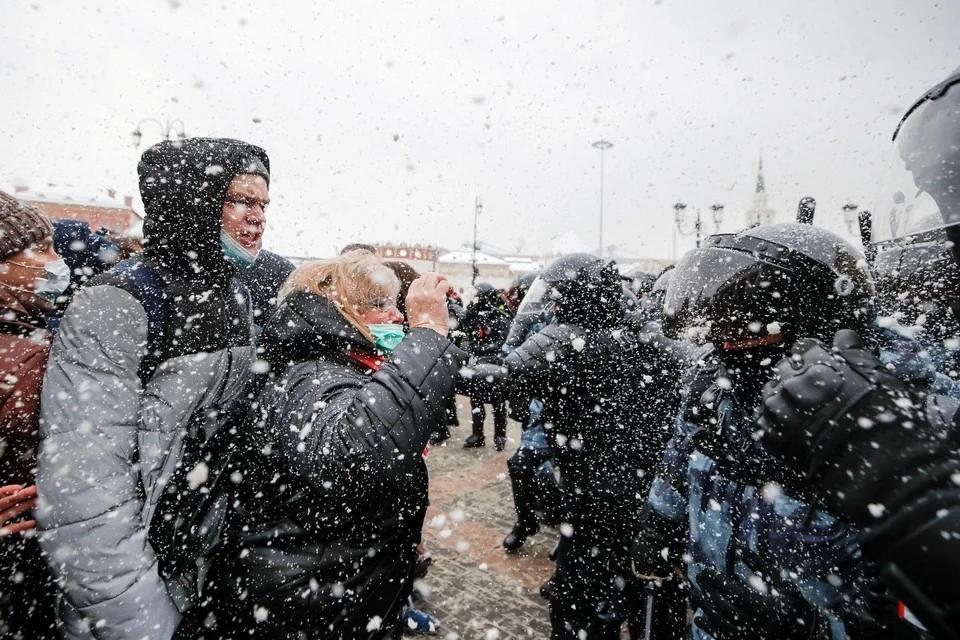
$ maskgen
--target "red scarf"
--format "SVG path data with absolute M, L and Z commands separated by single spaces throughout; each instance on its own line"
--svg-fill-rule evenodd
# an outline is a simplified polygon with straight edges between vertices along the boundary
M 378 371 L 380 367 L 387 359 L 387 358 L 383 356 L 361 351 L 356 351 L 350 348 L 345 351 L 351 359 L 365 367 L 372 372 Z

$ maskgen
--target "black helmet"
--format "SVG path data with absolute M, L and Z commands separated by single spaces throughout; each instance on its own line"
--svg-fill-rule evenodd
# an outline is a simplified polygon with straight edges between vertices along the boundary
M 475 295 L 470 305 L 479 310 L 489 310 L 496 309 L 503 302 L 500 290 L 487 282 L 482 282 L 475 285 Z
M 878 242 L 907 237 L 928 230 L 960 224 L 960 73 L 955 73 L 924 94 L 905 114 L 893 135 L 894 147 L 873 211 L 873 240 Z
M 751 228 L 738 234 L 721 234 L 708 237 L 701 247 L 685 255 L 673 273 L 664 304 L 663 331 L 674 339 L 695 339 L 719 343 L 744 341 L 782 333 L 786 342 L 809 336 L 828 339 L 840 328 L 859 328 L 871 320 L 874 288 L 863 253 L 839 236 L 816 226 L 796 224 L 777 224 Z
M 878 306 L 883 313 L 893 315 L 901 324 L 921 327 L 924 344 L 929 340 L 940 342 L 955 337 L 960 329 L 951 307 L 960 292 L 960 271 L 952 253 L 953 243 L 948 240 L 944 229 L 940 228 L 880 244 L 874 266 L 877 288 Z
M 559 322 L 571 324 L 586 328 L 600 328 L 616 326 L 623 318 L 625 300 L 622 280 L 614 262 L 606 263 L 598 257 L 584 253 L 576 253 L 561 258 L 552 263 L 540 276 L 554 302 L 554 312 Z

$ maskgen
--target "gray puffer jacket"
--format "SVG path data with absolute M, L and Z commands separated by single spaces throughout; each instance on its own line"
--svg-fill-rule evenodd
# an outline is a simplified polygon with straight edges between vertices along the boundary
M 254 356 L 249 305 L 245 289 L 236 290 L 232 282 L 236 270 L 224 259 L 219 239 L 224 201 L 233 176 L 250 173 L 269 178 L 266 154 L 258 148 L 233 140 L 195 138 L 158 144 L 145 152 L 138 168 L 146 214 L 144 229 L 147 249 L 137 261 L 151 270 L 153 296 L 147 296 L 129 272 L 115 269 L 96 278 L 73 297 L 53 344 L 42 389 L 37 518 L 41 543 L 62 592 L 59 615 L 68 639 L 170 639 L 189 600 L 174 584 L 165 584 L 158 572 L 157 558 L 147 539 L 147 528 L 160 496 L 181 457 L 185 430 L 195 412 L 226 409 L 244 398 Z M 147 309 L 163 308 L 149 317 Z
M 38 491 L 43 500 L 36 516 L 42 530 L 41 541 L 65 595 L 59 612 L 68 638 L 170 638 L 177 625 L 188 594 L 169 593 L 159 575 L 155 554 L 147 542 L 146 529 L 161 492 L 181 455 L 183 426 L 197 409 L 225 407 L 243 394 L 254 352 L 250 346 L 176 357 L 163 363 L 142 389 L 137 372 L 147 334 L 147 317 L 141 305 L 127 292 L 109 285 L 79 291 L 63 321 L 52 350 L 42 392 L 42 444 L 39 456 Z

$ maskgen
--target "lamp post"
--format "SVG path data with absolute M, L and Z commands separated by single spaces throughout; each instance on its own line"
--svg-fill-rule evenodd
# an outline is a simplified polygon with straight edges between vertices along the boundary
M 710 208 L 712 212 L 712 217 L 714 224 L 715 229 L 714 233 L 719 233 L 719 224 L 723 221 L 723 217 L 724 205 L 719 203 L 714 203 Z
M 688 236 L 696 234 L 696 247 L 700 247 L 704 220 L 703 222 L 700 207 L 696 211 L 696 216 L 691 225 L 686 216 L 687 204 L 680 202 L 676 202 L 673 207 L 675 213 L 674 216 L 676 227 L 680 234 Z M 715 232 L 719 232 L 719 225 L 723 219 L 724 204 L 716 203 L 710 206 L 712 218 L 715 228 Z M 676 256 L 676 248 L 674 248 L 674 253 Z
M 474 227 L 473 234 L 472 257 L 472 269 L 471 286 L 475 286 L 478 275 L 478 270 L 476 260 L 477 256 L 478 244 L 477 232 L 478 228 L 478 219 L 482 209 L 482 204 L 479 196 L 477 196 L 475 200 Z
M 599 232 L 598 245 L 599 243 L 599 257 L 603 259 L 603 209 L 604 187 L 604 163 L 605 151 L 614 145 L 606 140 L 600 140 L 592 143 L 592 146 L 601 151 L 600 191 L 600 209 Z
M 139 146 L 143 136 L 141 129 L 142 125 L 149 123 L 156 124 L 162 132 L 165 140 L 170 140 L 173 134 L 180 140 L 187 138 L 183 121 L 179 119 L 161 122 L 152 118 L 145 118 L 138 123 L 131 135 L 133 142 L 135 148 Z
M 857 212 L 859 208 L 857 204 L 847 203 L 842 206 L 844 221 L 848 227 L 848 231 L 852 234 L 854 233 L 854 225 L 858 224 L 858 219 Z

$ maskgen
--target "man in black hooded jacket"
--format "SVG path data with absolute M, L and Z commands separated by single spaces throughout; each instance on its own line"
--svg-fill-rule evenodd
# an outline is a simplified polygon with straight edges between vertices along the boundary
M 244 400 L 253 357 L 249 304 L 245 288 L 233 282 L 239 253 L 222 234 L 228 218 L 248 244 L 259 240 L 268 199 L 269 161 L 263 149 L 235 140 L 196 138 L 162 142 L 144 152 L 138 167 L 141 194 L 146 209 L 144 254 L 98 277 L 77 293 L 65 314 L 53 346 L 43 386 L 41 444 L 38 457 L 39 523 L 42 544 L 64 596 L 59 613 L 66 638 L 168 640 L 172 635 L 191 594 L 179 584 L 160 577 L 156 552 L 147 540 L 147 529 L 156 506 L 183 453 L 185 431 L 193 416 L 217 414 Z

